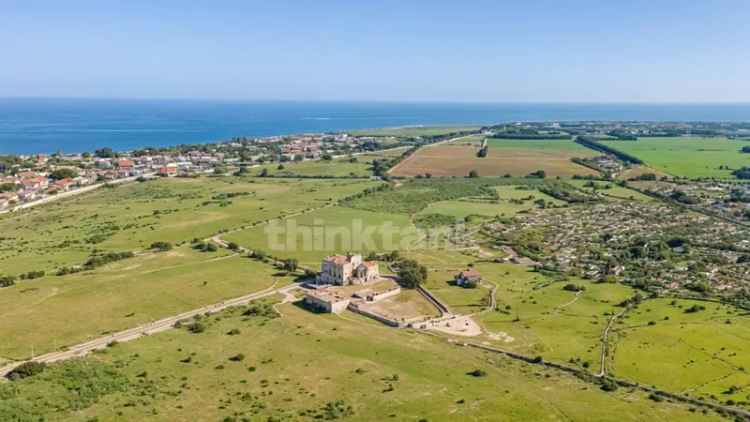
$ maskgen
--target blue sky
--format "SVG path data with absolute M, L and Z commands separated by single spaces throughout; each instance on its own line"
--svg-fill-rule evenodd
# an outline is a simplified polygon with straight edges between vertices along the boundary
M 695 1 L 654 0 L 648 1 L 534 1 L 278 1 L 68 1 L 0 0 L 0 96 L 100 97 L 424 101 L 683 102 L 750 102 L 750 24 L 750 2 L 743 0 Z

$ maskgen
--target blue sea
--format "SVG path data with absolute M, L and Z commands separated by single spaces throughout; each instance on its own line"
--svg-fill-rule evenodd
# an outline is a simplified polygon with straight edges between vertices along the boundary
M 204 143 L 230 139 L 239 136 L 256 137 L 307 132 L 320 132 L 381 127 L 421 125 L 486 124 L 514 121 L 636 120 L 647 121 L 750 121 L 750 104 L 594 104 L 510 103 L 397 103 L 375 102 L 294 102 L 272 101 L 256 102 L 185 100 L 37 99 L 0 99 L 0 153 L 16 154 L 89 151 L 106 146 L 118 150 L 127 150 L 148 146 L 168 146 L 187 143 Z

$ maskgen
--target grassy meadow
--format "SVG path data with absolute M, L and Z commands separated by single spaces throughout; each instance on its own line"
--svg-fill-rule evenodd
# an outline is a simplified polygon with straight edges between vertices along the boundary
M 155 241 L 188 242 L 195 238 L 204 238 L 219 232 L 325 205 L 378 184 L 364 180 L 271 179 L 243 177 L 205 177 L 193 179 L 171 178 L 101 189 L 93 193 L 67 199 L 18 213 L 0 216 L 0 273 L 14 275 L 39 270 L 52 272 L 61 267 L 80 264 L 97 251 L 136 251 L 146 249 Z
M 679 138 L 641 138 L 636 141 L 603 141 L 605 145 L 635 156 L 643 161 L 647 165 L 672 176 L 692 178 L 735 178 L 731 174 L 732 170 L 745 166 L 750 166 L 750 154 L 744 154 L 739 151 L 743 146 L 747 146 L 748 142 L 718 138 L 683 137 Z
M 750 357 L 746 352 L 750 346 L 750 316 L 745 312 L 729 306 L 708 302 L 662 298 L 643 302 L 620 322 L 613 331 L 615 348 L 610 363 L 613 373 L 619 376 L 662 388 L 721 401 L 747 401 L 750 391 L 747 387 L 750 383 Z M 706 309 L 693 313 L 687 310 L 694 306 L 701 306 Z
M 18 360 L 29 357 L 33 350 L 37 355 L 100 337 L 108 333 L 126 329 L 203 306 L 265 289 L 274 285 L 279 287 L 292 282 L 292 278 L 278 275 L 272 266 L 244 257 L 229 255 L 224 249 L 214 253 L 197 252 L 186 246 L 168 252 L 154 253 L 119 261 L 97 269 L 63 276 L 49 276 L 39 279 L 18 282 L 14 287 L 0 289 L 0 339 L 0 359 Z
M 70 421 L 111 420 L 231 421 L 252 420 L 450 421 L 455 420 L 587 420 L 610 421 L 633 420 L 719 420 L 716 415 L 690 412 L 686 406 L 653 402 L 641 393 L 622 390 L 611 393 L 602 392 L 598 387 L 562 373 L 469 348 L 460 348 L 436 337 L 405 330 L 395 330 L 354 315 L 313 315 L 291 303 L 279 307 L 284 316 L 243 316 L 244 307 L 201 319 L 207 330 L 197 335 L 182 329 L 153 335 L 135 342 L 121 344 L 86 358 L 57 365 L 36 376 L 9 384 L 0 384 L 0 420 L 61 420 Z M 467 374 L 480 369 L 482 377 Z

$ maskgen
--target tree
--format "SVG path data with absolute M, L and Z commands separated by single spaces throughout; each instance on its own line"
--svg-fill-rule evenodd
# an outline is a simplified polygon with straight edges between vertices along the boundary
M 332 160 L 332 156 L 330 154 L 326 153 L 327 154 L 323 154 L 321 157 L 322 160 L 328 161 Z
M 17 190 L 18 190 L 18 186 L 16 184 L 12 183 L 2 183 L 4 184 L 0 184 L 0 192 L 13 192 Z
M 471 170 L 468 175 L 469 178 L 478 178 L 479 176 L 478 171 L 476 170 Z
M 61 169 L 57 169 L 50 173 L 49 177 L 54 180 L 60 180 L 68 178 L 76 178 L 78 175 L 76 171 L 72 169 L 68 168 Z
M 744 153 L 750 153 L 750 146 L 744 146 L 741 148 L 741 152 Z
M 427 268 L 413 260 L 404 260 L 399 262 L 398 281 L 401 286 L 412 289 L 417 287 L 426 280 L 428 272 Z
M 113 152 L 112 148 L 107 147 L 95 150 L 95 156 L 101 158 L 111 158 L 115 157 L 115 153 Z
M 283 263 L 283 269 L 291 272 L 296 271 L 298 267 L 298 263 L 297 259 L 291 258 L 290 259 L 286 259 Z
M 541 170 L 538 170 L 528 174 L 527 177 L 528 178 L 538 178 L 542 179 L 546 178 L 546 173 L 545 171 L 540 169 Z

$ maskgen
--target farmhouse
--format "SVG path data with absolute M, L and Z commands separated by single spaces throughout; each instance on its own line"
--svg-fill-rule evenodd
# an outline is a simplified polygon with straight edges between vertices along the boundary
M 456 285 L 461 286 L 474 286 L 481 281 L 481 275 L 476 269 L 472 268 L 468 268 L 455 275 L 455 279 Z
M 320 283 L 340 285 L 359 284 L 368 282 L 379 279 L 379 270 L 377 262 L 367 261 L 363 261 L 361 255 L 356 255 L 349 254 L 345 255 L 335 255 L 326 257 L 322 262 L 321 267 L 321 271 L 316 280 Z
M 349 305 L 351 299 L 340 295 L 333 291 L 324 288 L 322 289 L 307 291 L 303 301 L 306 306 L 319 312 L 330 313 L 339 313 L 345 310 Z

